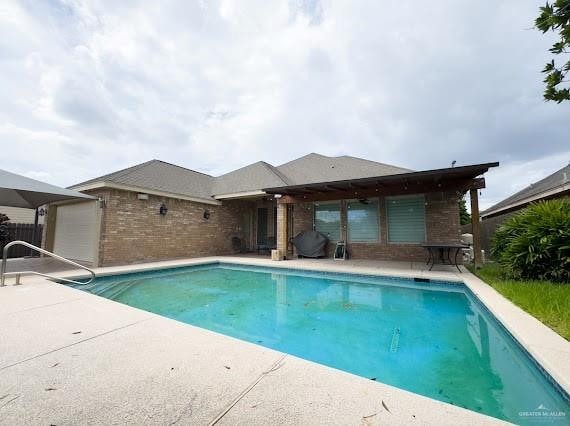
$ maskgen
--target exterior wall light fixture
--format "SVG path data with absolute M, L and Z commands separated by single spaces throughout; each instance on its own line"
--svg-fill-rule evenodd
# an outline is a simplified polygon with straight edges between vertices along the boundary
M 159 214 L 163 216 L 167 215 L 168 209 L 164 203 L 162 203 L 159 209 Z

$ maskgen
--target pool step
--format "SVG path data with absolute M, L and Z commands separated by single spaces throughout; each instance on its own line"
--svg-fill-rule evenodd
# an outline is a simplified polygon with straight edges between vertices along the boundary
M 121 282 L 107 290 L 104 295 L 100 294 L 104 297 L 109 299 L 114 300 L 123 293 L 135 285 L 143 281 L 144 280 L 130 280 Z

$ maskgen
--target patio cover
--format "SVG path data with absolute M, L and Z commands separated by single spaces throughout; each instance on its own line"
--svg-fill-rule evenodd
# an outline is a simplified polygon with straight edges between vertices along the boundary
M 63 201 L 75 199 L 83 199 L 94 200 L 98 198 L 75 191 L 48 184 L 16 174 L 0 169 L 0 205 L 5 206 L 35 209 L 45 204 L 58 201 Z
M 490 168 L 499 166 L 499 162 L 495 162 L 447 168 L 395 174 L 335 181 L 292 185 L 268 188 L 262 190 L 268 194 L 279 194 L 284 196 L 282 201 L 296 202 L 309 201 L 318 201 L 354 198 L 358 196 L 393 195 L 399 195 L 409 193 L 439 192 L 445 190 L 467 190 L 473 187 L 484 188 L 484 178 L 476 179 L 476 177 L 484 174 Z

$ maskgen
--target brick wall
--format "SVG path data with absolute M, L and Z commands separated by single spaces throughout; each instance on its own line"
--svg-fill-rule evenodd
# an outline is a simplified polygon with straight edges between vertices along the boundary
M 449 193 L 436 193 L 426 194 L 426 232 L 428 241 L 447 242 L 459 242 L 460 230 L 458 199 L 455 192 Z M 418 244 L 400 244 L 388 243 L 385 198 L 380 196 L 379 203 L 379 218 L 380 238 L 377 243 L 348 243 L 347 247 L 350 258 L 359 259 L 400 260 L 423 261 L 427 258 L 423 248 Z M 303 230 L 311 230 L 313 226 L 313 207 L 311 203 L 293 205 L 293 237 Z M 346 203 L 342 201 L 341 216 L 341 239 L 346 239 L 347 230 L 346 225 Z M 334 249 L 334 243 L 329 243 L 327 247 L 327 257 L 332 257 Z
M 105 266 L 181 258 L 229 254 L 233 253 L 231 239 L 235 236 L 245 239 L 242 215 L 254 205 L 246 201 L 228 201 L 219 206 L 149 195 L 149 200 L 138 200 L 137 193 L 117 190 L 108 190 L 95 194 L 104 198 L 106 203 L 103 213 L 99 255 L 99 266 Z M 163 202 L 169 210 L 165 216 L 159 215 L 159 208 Z M 210 211 L 210 217 L 207 221 L 203 216 L 205 210 Z
M 258 202 L 237 200 L 227 201 L 219 206 L 149 195 L 149 200 L 139 200 L 135 192 L 104 189 L 89 193 L 105 200 L 105 206 L 102 210 L 99 251 L 99 266 L 104 266 L 203 256 L 233 254 L 231 239 L 235 236 L 247 242 L 251 237 L 245 229 L 244 222 L 251 223 L 254 236 L 256 208 L 262 205 Z M 460 234 L 458 202 L 456 193 L 426 194 L 426 232 L 428 241 L 457 242 Z M 380 240 L 376 243 L 348 243 L 349 256 L 356 259 L 406 260 L 421 261 L 425 259 L 425 251 L 417 244 L 395 244 L 387 242 L 387 230 L 385 200 L 381 197 L 379 201 Z M 290 213 L 292 220 L 289 237 L 293 237 L 303 230 L 312 230 L 314 212 L 312 203 L 293 204 Z M 51 208 L 44 234 L 48 249 L 54 227 L 50 216 L 55 217 L 56 208 Z M 342 202 L 341 218 L 342 222 L 341 237 L 346 239 L 346 204 Z M 159 207 L 163 202 L 169 208 L 166 216 L 159 215 Z M 332 257 L 335 244 L 328 244 L 327 256 Z M 273 227 L 270 212 L 268 234 L 272 235 Z M 209 220 L 204 219 L 203 214 L 206 209 L 210 212 Z M 282 218 L 278 214 L 278 223 Z M 273 205 L 268 203 L 262 207 Z
M 460 223 L 458 197 L 456 192 L 447 192 L 445 193 L 438 193 L 426 194 L 426 228 L 428 241 L 443 242 L 460 242 Z

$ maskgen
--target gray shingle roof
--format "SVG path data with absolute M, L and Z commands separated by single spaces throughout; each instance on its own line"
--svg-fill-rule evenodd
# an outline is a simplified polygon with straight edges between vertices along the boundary
M 412 170 L 354 157 L 349 156 L 329 157 L 315 153 L 312 153 L 276 167 L 282 174 L 286 176 L 290 183 L 295 185 L 322 182 L 381 176 L 412 172 Z
M 208 175 L 158 160 L 153 160 L 71 186 L 74 188 L 79 188 L 93 183 L 106 182 L 131 186 L 143 189 L 160 191 L 192 197 L 210 199 L 216 195 L 220 195 L 259 190 L 266 188 L 301 184 L 390 175 L 409 172 L 412 170 L 349 156 L 329 157 L 313 153 L 276 167 L 262 161 L 247 166 L 217 177 Z
M 72 186 L 72 188 L 76 188 L 98 182 L 107 182 L 172 193 L 190 197 L 195 197 L 207 199 L 211 198 L 214 177 L 162 161 L 158 160 L 152 160 L 147 162 L 80 183 Z
M 509 206 L 523 205 L 542 194 L 560 187 L 566 184 L 570 184 L 570 164 L 541 180 L 532 184 L 520 191 L 508 197 L 481 213 L 481 216 L 487 216 L 504 209 Z
M 258 190 L 268 187 L 287 185 L 289 184 L 285 177 L 273 166 L 262 161 L 258 162 L 225 174 L 216 178 L 213 186 L 212 195 L 219 195 Z

